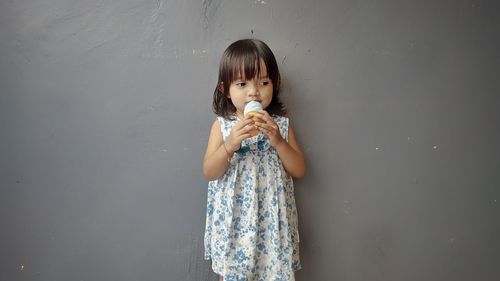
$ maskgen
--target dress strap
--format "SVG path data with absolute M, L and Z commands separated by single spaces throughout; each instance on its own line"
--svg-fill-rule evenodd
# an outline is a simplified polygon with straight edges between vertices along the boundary
M 286 140 L 284 141 L 288 142 L 288 134 L 289 122 L 289 118 L 282 116 L 274 116 L 274 118 L 279 127 L 281 135 Z
M 222 134 L 223 140 L 226 141 L 231 131 L 233 124 L 236 121 L 228 120 L 220 116 L 217 116 L 217 119 L 220 125 L 221 130 Z

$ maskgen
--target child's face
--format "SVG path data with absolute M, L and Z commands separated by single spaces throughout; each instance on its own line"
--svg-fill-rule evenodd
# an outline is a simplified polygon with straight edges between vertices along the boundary
M 273 94 L 273 84 L 271 80 L 268 76 L 267 69 L 264 63 L 261 60 L 260 71 L 260 77 L 255 77 L 250 79 L 241 77 L 241 76 L 231 83 L 229 90 L 229 97 L 236 109 L 236 112 L 239 118 L 243 120 L 243 115 L 244 109 L 247 103 L 253 100 L 258 101 L 261 103 L 264 109 L 268 107 L 272 100 Z

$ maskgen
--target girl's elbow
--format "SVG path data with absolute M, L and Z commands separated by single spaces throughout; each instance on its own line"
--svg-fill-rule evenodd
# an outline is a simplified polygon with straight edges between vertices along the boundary
M 295 170 L 293 174 L 291 174 L 292 177 L 296 179 L 300 179 L 304 177 L 306 172 L 306 167 L 304 166 L 302 167 L 298 168 L 300 169 Z
M 205 178 L 206 179 L 210 181 L 212 180 L 210 174 L 205 171 L 203 171 L 203 174 Z
M 298 179 L 302 179 L 305 175 L 305 170 L 303 171 L 299 171 L 294 174 L 296 175 L 292 175 L 292 177 L 298 180 Z
M 204 177 L 208 180 L 211 181 L 216 179 L 216 178 L 213 174 L 208 171 L 204 169 L 203 172 Z
M 207 166 L 205 162 L 203 165 L 203 174 L 206 179 L 210 181 L 213 180 L 213 176 L 211 172 L 210 174 L 210 171 Z
M 203 168 L 203 174 L 205 178 L 209 181 L 212 181 L 217 179 L 221 177 L 221 175 L 219 175 L 215 174 L 212 170 L 205 166 Z
M 217 179 L 218 178 L 210 174 L 204 173 L 204 177 L 209 181 L 212 181 Z

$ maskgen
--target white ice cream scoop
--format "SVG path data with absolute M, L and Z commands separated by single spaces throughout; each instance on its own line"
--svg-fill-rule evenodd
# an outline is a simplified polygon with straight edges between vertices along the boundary
M 251 101 L 245 106 L 244 111 L 244 116 L 246 116 L 249 112 L 263 110 L 262 105 L 260 102 L 256 101 Z

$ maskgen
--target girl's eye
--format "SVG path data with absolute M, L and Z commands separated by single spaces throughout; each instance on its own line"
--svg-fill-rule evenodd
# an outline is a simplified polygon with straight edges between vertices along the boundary
M 264 80 L 259 83 L 263 86 L 265 86 L 269 84 L 269 81 L 268 80 Z
M 237 86 L 242 87 L 246 86 L 246 82 L 240 82 L 236 83 Z

